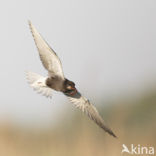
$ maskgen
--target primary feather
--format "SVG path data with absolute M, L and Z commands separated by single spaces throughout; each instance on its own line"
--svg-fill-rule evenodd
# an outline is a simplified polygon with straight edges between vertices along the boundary
M 60 60 L 54 51 L 42 37 L 37 30 L 32 24 L 29 20 L 29 24 L 33 37 L 38 50 L 40 58 L 44 67 L 48 70 L 49 76 L 56 77 L 54 76 L 58 76 L 62 78 L 63 79 L 64 79 L 64 75 L 61 62 Z
M 108 133 L 113 136 L 116 137 L 116 136 L 109 127 L 105 125 L 104 121 L 100 115 L 99 114 L 96 108 L 91 104 L 89 100 L 84 97 L 78 92 L 76 92 L 78 93 L 73 96 L 67 96 L 71 103 L 73 103 L 76 107 L 77 108 L 78 108 L 86 114 L 91 119 L 98 125 Z

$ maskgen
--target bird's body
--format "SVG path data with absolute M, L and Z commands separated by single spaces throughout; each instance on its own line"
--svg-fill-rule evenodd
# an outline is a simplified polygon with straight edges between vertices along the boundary
M 46 85 L 52 89 L 54 89 L 56 91 L 63 91 L 64 89 L 64 81 L 66 80 L 63 80 L 59 77 L 48 77 L 46 80 Z
M 77 93 L 77 89 L 75 88 L 75 84 L 71 81 L 70 81 L 67 79 L 66 78 L 62 80 L 61 78 L 56 76 L 57 77 L 48 77 L 46 80 L 46 85 L 50 88 L 56 91 L 59 91 L 64 93 L 64 94 L 72 96 L 76 94 Z M 68 85 L 70 86 L 71 85 L 68 90 L 67 84 Z
M 61 62 L 59 58 L 55 52 L 41 36 L 33 25 L 29 21 L 29 25 L 37 47 L 39 54 L 41 60 L 43 65 L 48 72 L 48 77 L 44 77 L 32 72 L 27 72 L 27 78 L 30 85 L 33 88 L 39 93 L 40 93 L 48 97 L 52 97 L 52 92 L 53 90 L 62 92 L 62 93 L 68 97 L 68 98 L 74 105 L 85 113 L 96 123 L 103 129 L 111 135 L 115 137 L 116 137 L 114 133 L 111 130 L 111 129 L 106 126 L 102 118 L 99 114 L 95 107 L 91 104 L 89 100 L 82 96 L 78 91 L 75 86 L 75 83 L 65 78 L 63 71 Z

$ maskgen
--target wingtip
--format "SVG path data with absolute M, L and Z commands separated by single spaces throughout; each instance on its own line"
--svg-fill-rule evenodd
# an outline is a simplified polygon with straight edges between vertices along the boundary
M 105 132 L 106 132 L 110 135 L 114 137 L 114 138 L 118 138 L 110 128 L 106 128 L 105 130 L 104 128 Z
M 32 27 L 33 27 L 32 23 L 29 19 L 28 21 L 28 24 L 31 31 L 32 31 Z
M 30 31 L 35 41 L 35 36 L 34 35 L 36 31 L 36 30 L 31 21 L 29 20 L 28 19 L 28 23 L 30 30 Z
M 111 132 L 107 132 L 115 138 L 118 138 L 112 131 Z
M 30 20 L 28 20 L 28 24 L 31 25 L 32 24 Z
M 117 139 L 119 138 L 113 133 L 112 136 Z

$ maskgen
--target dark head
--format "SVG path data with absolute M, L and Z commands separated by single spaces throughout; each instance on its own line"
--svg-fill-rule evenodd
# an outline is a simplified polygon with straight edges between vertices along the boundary
M 64 93 L 68 95 L 74 95 L 72 94 L 76 93 L 75 83 L 67 79 L 64 81 Z

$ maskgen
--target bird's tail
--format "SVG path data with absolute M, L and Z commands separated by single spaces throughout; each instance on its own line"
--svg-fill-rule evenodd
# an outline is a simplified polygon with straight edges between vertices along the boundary
M 32 72 L 26 71 L 26 77 L 28 82 L 33 89 L 39 93 L 40 93 L 45 96 L 48 97 L 50 97 L 51 99 L 52 95 L 52 89 L 47 86 L 45 82 L 46 82 L 47 77 L 44 77 L 38 74 Z

